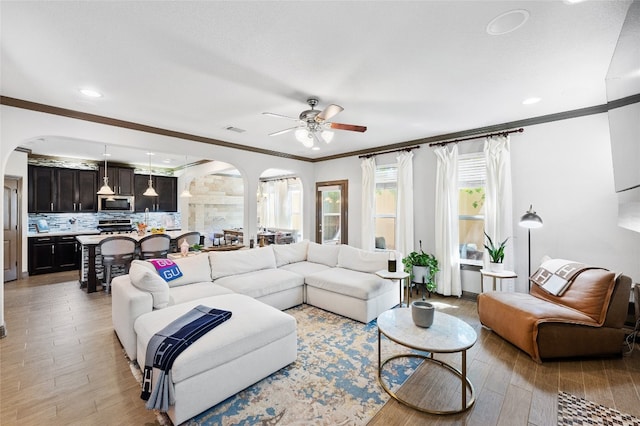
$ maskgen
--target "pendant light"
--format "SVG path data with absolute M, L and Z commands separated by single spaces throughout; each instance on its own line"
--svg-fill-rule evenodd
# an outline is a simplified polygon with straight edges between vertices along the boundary
M 111 187 L 110 187 L 108 183 L 107 162 L 107 145 L 105 144 L 104 161 L 105 162 L 104 169 L 103 185 L 99 190 L 96 195 L 113 195 L 115 194 Z
M 188 198 L 192 197 L 192 195 L 189 190 L 188 188 L 188 184 L 189 183 L 185 182 L 183 191 L 181 192 L 180 197 L 183 198 Z M 184 173 L 182 174 L 186 174 L 187 164 L 187 156 L 185 156 L 185 161 L 183 171 L 184 169 Z
M 154 189 L 152 185 L 151 164 L 151 156 L 154 154 L 148 151 L 147 156 L 148 154 L 149 164 L 149 175 L 148 186 L 147 190 L 142 194 L 145 196 L 158 196 L 158 194 Z

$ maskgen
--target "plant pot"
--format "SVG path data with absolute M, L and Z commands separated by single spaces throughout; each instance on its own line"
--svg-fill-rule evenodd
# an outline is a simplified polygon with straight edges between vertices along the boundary
M 428 267 L 424 266 L 412 266 L 413 282 L 420 283 L 427 282 L 428 280 L 428 274 L 429 272 Z
M 422 301 L 414 301 L 411 305 L 411 312 L 413 321 L 417 327 L 428 328 L 433 324 L 434 314 L 435 310 L 433 305 L 430 303 Z
M 504 270 L 504 264 L 502 263 L 498 263 L 490 262 L 490 270 L 493 272 L 503 272 Z

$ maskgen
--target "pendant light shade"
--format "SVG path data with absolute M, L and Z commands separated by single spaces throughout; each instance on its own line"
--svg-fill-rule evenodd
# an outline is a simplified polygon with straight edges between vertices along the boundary
M 99 190 L 96 195 L 114 195 L 115 193 L 109 185 L 108 181 L 107 162 L 107 147 L 105 144 L 104 159 L 105 164 L 104 166 L 104 170 L 103 185 Z
M 144 193 L 142 194 L 145 196 L 158 196 L 158 194 L 155 190 L 152 185 L 153 183 L 151 173 L 151 155 L 153 155 L 153 153 L 148 152 L 150 153 L 147 153 L 149 161 L 149 174 L 148 187 Z
M 185 182 L 183 191 L 182 192 L 181 191 L 180 198 L 188 198 L 192 197 L 192 195 L 189 190 L 188 187 L 188 183 Z M 187 156 L 185 156 L 184 171 L 186 174 L 187 164 Z

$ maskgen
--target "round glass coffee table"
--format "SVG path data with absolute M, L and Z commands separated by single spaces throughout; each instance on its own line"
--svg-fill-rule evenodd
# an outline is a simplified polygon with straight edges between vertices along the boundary
M 423 328 L 416 326 L 413 322 L 410 308 L 398 308 L 385 311 L 377 318 L 378 332 L 378 381 L 385 391 L 393 398 L 403 404 L 419 411 L 434 414 L 451 414 L 463 412 L 471 408 L 475 401 L 474 388 L 467 376 L 466 367 L 466 351 L 474 345 L 477 339 L 477 335 L 474 329 L 465 322 L 451 315 L 436 311 L 434 315 L 434 321 L 431 327 Z M 390 361 L 399 358 L 420 358 L 426 361 L 438 364 L 451 372 L 461 380 L 462 405 L 460 410 L 438 410 L 419 406 L 411 403 L 400 397 L 385 384 L 382 378 L 382 372 L 385 365 Z M 381 359 L 381 347 L 382 335 L 394 342 L 405 347 L 431 353 L 429 356 L 412 353 L 394 355 L 383 361 Z M 433 357 L 433 353 L 454 353 L 461 352 L 462 359 L 461 366 L 461 371 L 450 365 Z M 470 394 L 470 399 L 467 403 L 467 387 Z

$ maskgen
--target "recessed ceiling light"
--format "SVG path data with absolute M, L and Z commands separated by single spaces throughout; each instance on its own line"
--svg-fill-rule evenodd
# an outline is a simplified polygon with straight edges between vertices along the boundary
M 491 35 L 501 35 L 513 32 L 525 24 L 529 17 L 529 11 L 522 9 L 517 9 L 506 12 L 496 17 L 490 21 L 486 28 L 486 32 Z
M 93 98 L 99 98 L 103 96 L 102 93 L 99 92 L 95 90 L 86 88 L 84 88 L 79 90 L 81 94 L 82 93 L 85 96 Z
M 316 146 L 314 146 L 313 145 L 312 150 L 316 151 L 320 150 L 320 147 Z
M 523 105 L 531 105 L 540 102 L 541 98 L 536 97 L 532 97 L 524 100 L 522 102 Z

